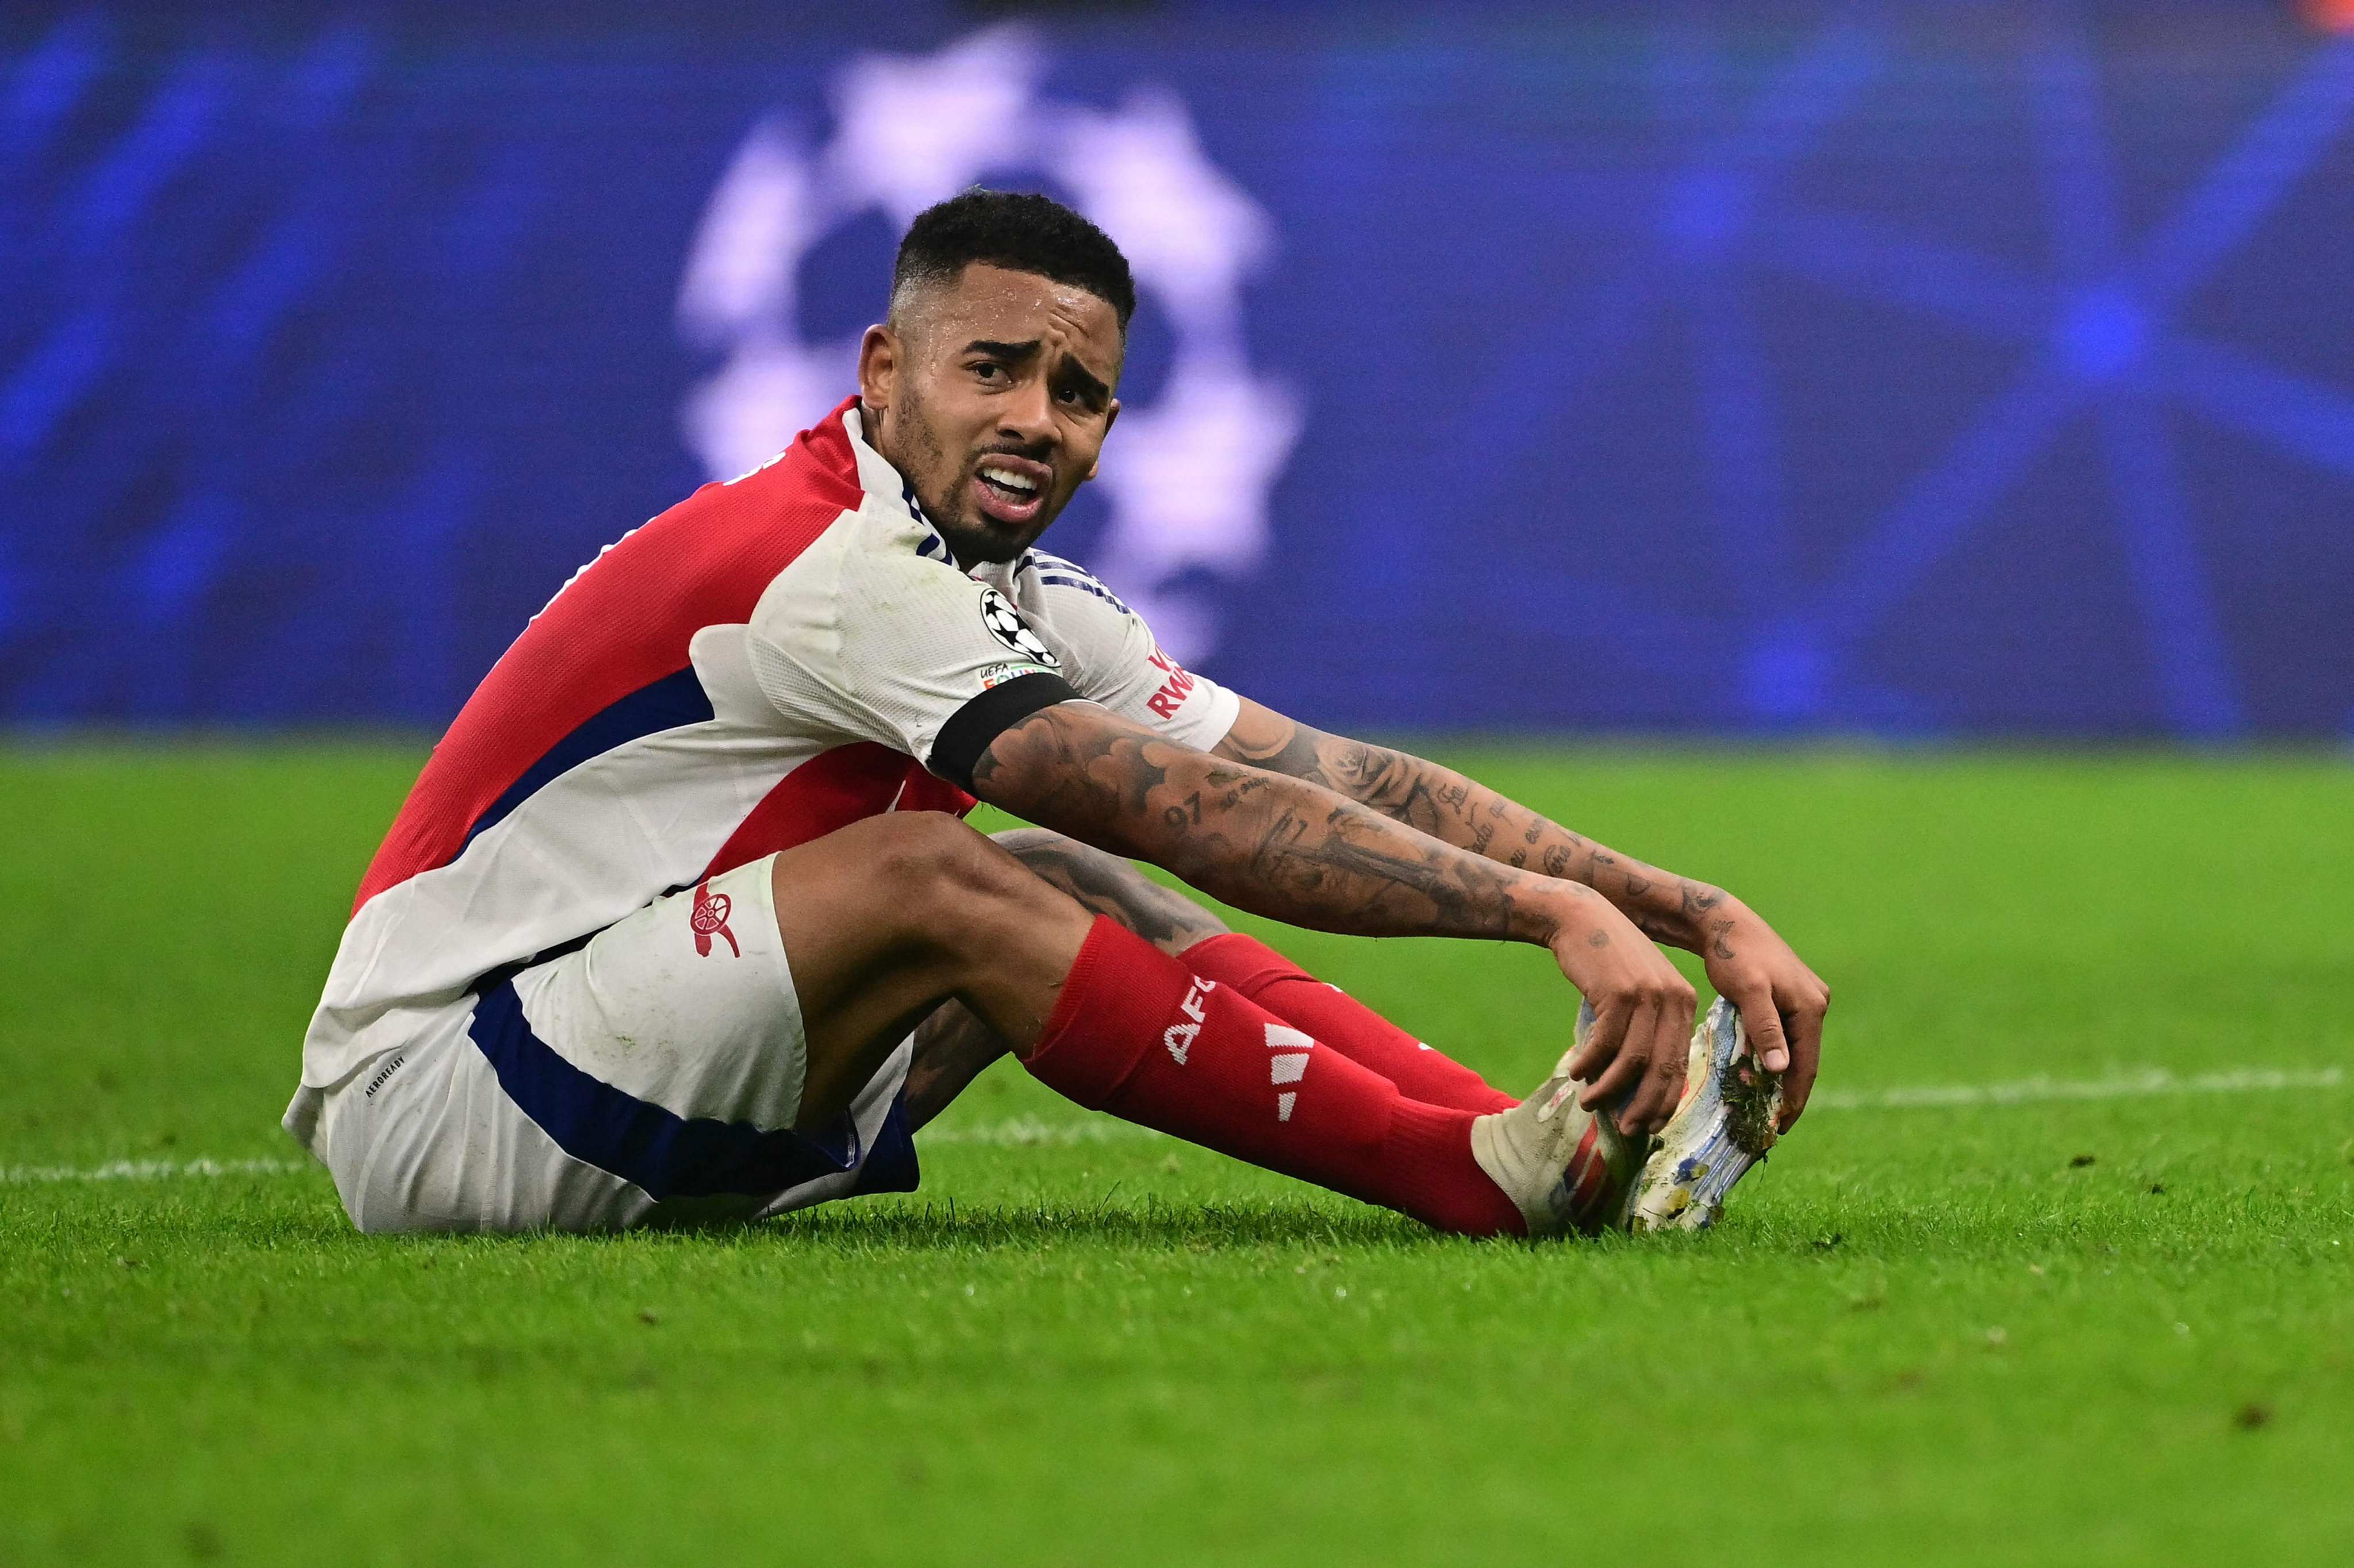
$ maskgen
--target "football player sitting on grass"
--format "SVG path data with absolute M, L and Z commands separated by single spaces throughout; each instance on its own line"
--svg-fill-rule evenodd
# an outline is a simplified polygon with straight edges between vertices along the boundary
M 864 334 L 856 393 L 754 472 L 696 491 L 579 571 L 491 669 L 434 752 L 367 872 L 309 1034 L 288 1128 L 325 1162 L 362 1230 L 587 1228 L 758 1215 L 917 1181 L 912 1134 L 1000 1054 L 1075 1102 L 1462 1234 L 1530 1236 L 1712 1221 L 1730 1184 L 1800 1112 L 1814 1077 L 1828 990 L 1762 919 L 1729 894 L 1617 855 L 1437 764 L 1304 727 L 1177 665 L 1110 588 L 1034 545 L 1105 452 L 1135 295 L 1126 260 L 1100 230 L 1044 196 L 971 191 L 919 215 L 899 249 L 887 320 Z M 1361 935 L 1511 940 L 1543 946 L 1584 998 L 1569 1052 L 1532 1095 L 1519 1100 L 1133 869 L 1146 860 L 1231 905 L 1298 926 Z M 1695 1032 L 1696 993 L 1653 942 L 1697 952 L 1722 1000 Z M 977 797 L 1040 826 L 991 840 L 960 821 Z

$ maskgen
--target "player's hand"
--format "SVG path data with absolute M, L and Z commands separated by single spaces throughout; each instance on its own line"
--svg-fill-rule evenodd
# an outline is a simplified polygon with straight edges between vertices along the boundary
M 1817 1076 L 1823 1022 L 1830 1001 L 1829 989 L 1764 920 L 1735 899 L 1728 898 L 1710 916 L 1701 950 L 1711 985 L 1739 1011 L 1753 1054 L 1766 1070 L 1784 1074 L 1779 1130 L 1787 1131 L 1801 1114 Z
M 1564 972 L 1596 1012 L 1596 1022 L 1569 1065 L 1572 1075 L 1585 1085 L 1578 1102 L 1588 1109 L 1610 1104 L 1623 1090 L 1633 1089 L 1617 1119 L 1622 1132 L 1654 1133 L 1671 1117 L 1681 1097 L 1697 1001 L 1695 991 L 1653 943 L 1606 901 L 1582 889 L 1566 902 L 1551 948 Z

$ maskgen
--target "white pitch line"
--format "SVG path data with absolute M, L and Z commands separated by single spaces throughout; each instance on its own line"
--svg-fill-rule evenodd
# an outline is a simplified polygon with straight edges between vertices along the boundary
M 306 1162 L 275 1159 L 217 1160 L 200 1158 L 184 1161 L 120 1160 L 91 1167 L 0 1167 L 0 1185 L 121 1181 L 154 1181 L 243 1175 L 286 1175 L 310 1168 Z
M 2184 1075 L 2156 1068 L 2102 1080 L 2063 1080 L 2042 1076 L 1988 1085 L 1914 1086 L 1873 1091 L 1825 1090 L 1810 1099 L 1809 1109 L 1894 1109 L 1966 1107 L 2062 1101 L 2083 1101 L 2158 1097 L 2196 1097 L 2243 1093 L 2338 1088 L 2347 1082 L 2343 1070 L 2333 1068 L 2300 1070 L 2253 1068 Z
M 1153 1129 L 1110 1118 L 1077 1122 L 1050 1121 L 1031 1115 L 997 1122 L 944 1127 L 917 1134 L 923 1145 L 950 1144 L 997 1147 L 1063 1146 L 1165 1137 Z
M 2344 1069 L 2251 1069 L 2182 1075 L 2160 1069 L 2095 1080 L 2066 1080 L 2042 1076 L 1987 1085 L 1913 1086 L 1865 1091 L 1825 1090 L 1812 1097 L 1810 1110 L 1878 1110 L 2008 1107 L 2025 1104 L 2344 1088 L 2349 1081 Z M 0 1185 L 121 1181 L 147 1181 L 293 1174 L 317 1168 L 306 1161 L 268 1159 L 218 1160 L 201 1158 L 184 1161 L 117 1160 L 92 1167 L 0 1167 Z M 1066 1122 L 1025 1116 L 996 1122 L 941 1128 L 919 1135 L 924 1144 L 995 1147 L 1066 1146 L 1143 1139 L 1165 1136 L 1140 1127 L 1111 1119 Z

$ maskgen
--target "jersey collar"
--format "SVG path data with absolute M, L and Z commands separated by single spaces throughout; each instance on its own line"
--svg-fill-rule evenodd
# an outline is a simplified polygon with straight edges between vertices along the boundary
M 841 418 L 855 458 L 860 485 L 869 497 L 882 503 L 886 514 L 905 514 L 922 533 L 917 554 L 957 567 L 958 563 L 946 541 L 924 512 L 912 486 L 898 471 L 864 440 L 860 401 L 854 397 L 841 409 Z M 978 567 L 969 575 L 980 575 Z
M 864 433 L 863 418 L 858 399 L 853 397 L 841 409 L 840 417 L 855 458 L 859 483 L 866 494 L 913 511 L 912 491 L 899 471 L 867 442 Z

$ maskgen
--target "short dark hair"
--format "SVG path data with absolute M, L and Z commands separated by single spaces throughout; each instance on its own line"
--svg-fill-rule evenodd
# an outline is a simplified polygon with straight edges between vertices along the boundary
M 926 209 L 915 218 L 898 249 L 893 280 L 894 297 L 910 282 L 953 282 L 968 265 L 978 262 L 1035 274 L 1092 292 L 1114 307 L 1123 334 L 1135 308 L 1135 287 L 1128 262 L 1109 236 L 1080 214 L 1042 194 L 973 188 Z

